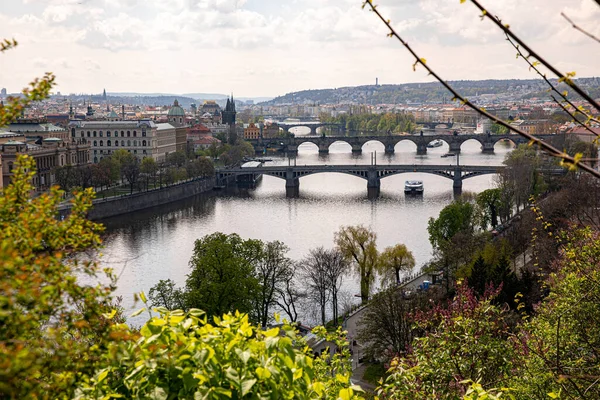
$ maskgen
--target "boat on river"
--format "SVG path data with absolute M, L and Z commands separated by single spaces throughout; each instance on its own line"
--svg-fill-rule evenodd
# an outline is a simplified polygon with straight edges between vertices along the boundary
M 442 146 L 443 144 L 442 140 L 438 139 L 436 139 L 431 142 L 427 144 L 428 149 L 429 148 L 433 148 Z
M 404 192 L 407 194 L 422 194 L 424 189 L 423 186 L 423 182 L 414 180 L 414 181 L 410 180 L 406 180 L 408 181 L 405 181 L 405 185 Z

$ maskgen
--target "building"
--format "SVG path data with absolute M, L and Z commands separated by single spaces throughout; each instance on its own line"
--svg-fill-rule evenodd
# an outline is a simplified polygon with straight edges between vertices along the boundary
M 280 130 L 279 126 L 275 123 L 268 123 L 263 126 L 262 131 L 262 137 L 265 138 L 275 138 L 279 136 Z
M 91 146 L 91 161 L 97 163 L 103 158 L 109 156 L 116 150 L 124 149 L 140 158 L 151 157 L 157 161 L 161 161 L 165 159 L 167 153 L 175 151 L 176 145 L 176 138 L 175 127 L 169 124 L 158 124 L 150 120 L 125 121 L 71 121 L 69 125 L 71 142 L 84 141 Z M 158 125 L 162 125 L 159 132 Z
M 62 127 L 50 123 L 44 118 L 20 118 L 6 126 L 6 130 L 11 132 L 23 134 L 27 141 L 38 141 L 39 145 L 43 139 L 52 137 L 54 138 L 58 138 L 66 142 L 70 141 L 69 139 L 68 130 Z
M 186 148 L 188 128 L 184 109 L 179 105 L 178 100 L 175 100 L 173 105 L 170 109 L 167 115 L 167 119 L 168 123 L 175 129 L 175 135 L 176 151 L 186 152 Z
M 43 139 L 40 144 L 31 144 L 21 140 L 15 140 L 19 134 L 12 132 L 0 132 L 2 167 L 2 185 L 5 186 L 9 184 L 12 178 L 14 165 L 19 154 L 26 154 L 34 158 L 36 165 L 36 174 L 33 179 L 33 184 L 38 192 L 46 190 L 55 183 L 55 169 L 59 167 L 70 165 L 84 165 L 90 162 L 90 146 L 86 143 L 82 141 L 70 142 L 66 142 L 59 138 L 48 137 Z M 12 140 L 5 140 L 10 136 Z
M 219 117 L 220 119 L 221 113 L 221 109 L 219 105 L 214 101 L 205 101 L 201 108 L 198 110 L 200 114 L 204 115 L 204 114 L 208 113 L 209 114 L 213 117 Z
M 230 100 L 228 97 L 225 109 L 222 111 L 221 115 L 222 123 L 228 125 L 229 129 L 227 133 L 227 142 L 234 142 L 237 136 L 236 121 L 236 116 L 237 112 L 236 111 L 235 102 L 232 95 Z
M 253 123 L 251 123 L 245 127 L 244 128 L 244 139 L 259 139 L 261 131 L 261 129 Z

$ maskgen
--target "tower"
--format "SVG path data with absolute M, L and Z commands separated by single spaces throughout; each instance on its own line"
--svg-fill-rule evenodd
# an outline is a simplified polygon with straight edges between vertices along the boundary
M 236 112 L 234 99 L 232 94 L 230 100 L 228 97 L 225 109 L 222 112 L 222 124 L 228 124 L 229 126 L 227 141 L 232 144 L 237 140 L 236 123 Z
M 103 91 L 103 100 L 105 101 L 107 100 L 107 96 L 105 88 Z
M 74 119 L 74 113 L 73 109 L 72 102 L 70 103 L 69 112 L 69 118 L 70 120 Z

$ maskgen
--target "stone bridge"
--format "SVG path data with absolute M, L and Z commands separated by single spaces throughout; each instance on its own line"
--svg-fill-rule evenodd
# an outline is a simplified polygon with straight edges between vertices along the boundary
M 328 153 L 331 145 L 336 142 L 344 142 L 351 145 L 353 153 L 361 153 L 364 144 L 371 141 L 375 141 L 384 144 L 386 154 L 393 154 L 398 143 L 402 141 L 410 141 L 416 145 L 418 155 L 423 155 L 427 153 L 427 145 L 435 140 L 440 140 L 448 144 L 450 153 L 460 153 L 462 144 L 469 140 L 475 140 L 479 142 L 483 153 L 493 153 L 495 144 L 499 141 L 504 140 L 510 141 L 516 145 L 528 142 L 526 138 L 518 135 L 463 134 L 459 135 L 448 134 L 428 135 L 383 135 L 338 136 L 303 136 L 267 139 L 261 138 L 248 141 L 254 146 L 257 153 L 261 153 L 267 148 L 277 148 L 291 155 L 297 154 L 299 145 L 308 142 L 318 145 L 319 153 Z M 560 135 L 535 135 L 540 139 L 545 140 L 551 138 L 555 138 Z
M 218 184 L 227 181 L 229 177 L 247 175 L 269 175 L 285 180 L 286 190 L 286 197 L 297 197 L 299 193 L 299 178 L 318 173 L 343 173 L 359 177 L 367 181 L 367 189 L 369 198 L 376 198 L 380 192 L 380 182 L 382 178 L 398 174 L 415 172 L 432 174 L 444 177 L 453 181 L 453 188 L 459 191 L 462 189 L 462 180 L 486 174 L 494 174 L 504 169 L 504 166 L 475 166 L 453 165 L 324 165 L 284 166 L 268 166 L 248 168 L 221 169 L 216 172 Z
M 439 126 L 443 126 L 448 129 L 452 128 L 454 124 L 453 123 L 452 121 L 443 122 L 443 121 L 436 122 L 422 121 L 423 122 L 416 121 L 415 124 L 424 126 L 425 127 L 430 129 L 434 129 Z
M 274 123 L 286 133 L 289 133 L 289 129 L 297 127 L 306 127 L 310 129 L 312 135 L 316 135 L 318 127 L 326 127 L 324 126 L 336 127 L 340 133 L 343 133 L 344 128 L 341 124 L 333 123 L 328 123 L 316 121 L 302 121 L 298 122 L 276 122 Z

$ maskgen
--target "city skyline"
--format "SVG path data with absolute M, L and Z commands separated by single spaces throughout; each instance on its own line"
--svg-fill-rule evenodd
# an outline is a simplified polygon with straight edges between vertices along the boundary
M 385 27 L 356 0 L 298 0 L 285 2 L 249 0 L 169 0 L 144 2 L 139 0 L 19 0 L 0 5 L 0 22 L 6 31 L 1 36 L 18 40 L 19 47 L 0 56 L 0 81 L 9 93 L 18 91 L 34 78 L 50 70 L 57 75 L 57 91 L 64 93 L 99 93 L 105 88 L 110 92 L 156 92 L 180 94 L 198 92 L 227 93 L 233 90 L 238 97 L 273 97 L 298 90 L 374 84 L 377 77 L 380 84 L 431 81 L 422 70 L 412 71 L 412 59 L 398 43 L 386 37 Z M 455 80 L 535 78 L 523 62 L 515 59 L 515 51 L 489 22 L 479 20 L 477 10 L 468 4 L 438 0 L 426 0 L 416 3 L 381 0 L 380 9 L 415 48 L 445 78 Z M 600 14 L 592 0 L 567 1 L 563 0 L 520 2 L 511 0 L 493 8 L 513 29 L 563 71 L 575 71 L 581 77 L 597 75 L 600 58 L 596 43 L 573 29 L 560 15 L 561 11 L 592 33 L 600 34 L 600 27 L 593 23 Z

